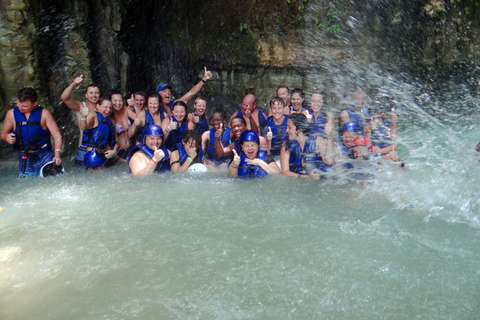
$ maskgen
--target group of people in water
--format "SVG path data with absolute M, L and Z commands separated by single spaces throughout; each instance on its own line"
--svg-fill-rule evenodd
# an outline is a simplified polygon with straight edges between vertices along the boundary
M 241 107 L 228 118 L 223 109 L 215 109 L 207 117 L 207 100 L 201 96 L 195 98 L 192 112 L 188 112 L 187 103 L 195 97 L 206 82 L 213 76 L 205 67 L 203 78 L 184 95 L 177 99 L 173 99 L 171 86 L 165 83 L 158 85 L 157 92 L 149 95 L 141 91 L 133 93 L 125 102 L 121 93 L 114 92 L 108 97 L 101 97 L 99 87 L 91 84 L 86 89 L 84 103 L 71 98 L 74 88 L 82 84 L 84 76 L 77 77 L 62 93 L 61 100 L 75 112 L 80 134 L 75 159 L 76 163 L 92 170 L 97 170 L 127 161 L 129 170 L 134 176 L 142 176 L 168 171 L 176 173 L 200 167 L 204 170 L 223 171 L 233 177 L 261 177 L 277 174 L 305 178 L 321 178 L 339 170 L 357 172 L 361 162 L 368 160 L 370 166 L 387 162 L 401 162 L 396 151 L 397 117 L 393 109 L 388 112 L 379 108 L 366 108 L 362 91 L 356 91 L 350 103 L 335 117 L 332 113 L 324 111 L 326 102 L 325 93 L 318 91 L 311 93 L 307 104 L 302 90 L 280 86 L 269 103 L 268 113 L 258 108 L 254 94 L 247 94 L 243 99 Z M 38 106 L 37 95 L 33 88 L 24 88 L 18 92 L 17 107 L 7 112 L 1 134 L 2 139 L 19 151 L 19 176 L 45 175 L 41 170 L 49 166 L 54 168 L 61 166 L 62 136 L 50 112 Z M 62 172 L 58 168 L 50 172 Z

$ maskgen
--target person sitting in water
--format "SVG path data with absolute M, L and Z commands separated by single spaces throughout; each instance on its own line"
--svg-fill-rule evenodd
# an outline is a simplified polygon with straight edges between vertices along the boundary
M 146 127 L 144 131 L 144 140 L 142 144 L 133 147 L 128 158 L 129 168 L 133 175 L 138 176 L 142 176 L 149 175 L 155 172 L 158 173 L 168 171 L 170 168 L 170 151 L 163 145 L 163 132 L 160 126 L 152 124 Z
M 198 93 L 206 82 L 214 75 L 204 67 L 204 74 L 202 79 L 184 95 L 180 98 L 173 101 L 172 91 L 172 87 L 165 83 L 160 84 L 157 89 L 157 93 L 159 94 L 160 98 L 161 108 L 161 112 L 165 112 L 167 117 L 172 117 L 173 115 L 172 111 L 174 103 L 178 101 L 182 101 L 186 104 Z
M 98 86 L 93 84 L 88 85 L 86 89 L 85 94 L 86 102 L 81 102 L 74 100 L 71 96 L 73 91 L 75 87 L 79 86 L 84 80 L 83 75 L 79 75 L 81 76 L 76 77 L 72 83 L 63 91 L 60 98 L 65 104 L 69 108 L 75 112 L 78 127 L 81 128 L 81 123 L 89 113 L 95 114 L 97 103 L 100 97 L 100 91 Z M 85 155 L 87 151 L 86 146 L 82 145 L 83 137 L 83 130 L 80 129 L 77 151 L 76 152 L 75 163 L 78 165 L 83 165 Z
M 366 138 L 371 140 L 372 146 L 372 154 L 381 154 L 385 159 L 390 160 L 399 161 L 400 159 L 396 151 L 397 144 L 393 142 L 395 141 L 397 136 L 397 129 L 396 124 L 384 120 L 384 114 L 377 108 L 370 109 L 371 121 L 369 125 L 368 132 Z
M 42 107 L 38 106 L 36 91 L 32 88 L 23 88 L 18 92 L 17 99 L 17 107 L 7 111 L 1 134 L 1 139 L 14 146 L 14 151 L 19 151 L 19 175 L 22 177 L 38 175 L 42 166 L 49 162 L 53 161 L 55 165 L 60 166 L 62 162 L 61 158 L 62 136 L 54 119 L 50 112 Z M 54 138 L 54 152 L 52 152 L 51 136 Z
M 131 146 L 133 145 L 132 138 L 135 132 L 132 127 L 132 118 L 134 123 L 137 118 L 136 114 L 129 108 L 123 104 L 123 98 L 121 94 L 117 92 L 115 92 L 110 95 L 111 99 L 113 108 L 113 118 L 115 122 L 115 126 L 117 134 L 118 151 L 117 156 L 120 161 L 125 161 L 130 151 Z
M 348 122 L 354 122 L 357 126 L 357 130 L 356 134 L 359 136 L 366 135 L 368 130 L 366 126 L 367 122 L 370 118 L 368 109 L 365 104 L 365 100 L 363 92 L 357 89 L 354 94 L 353 101 L 349 106 L 341 111 L 339 115 L 339 128 L 341 129 L 344 124 Z
M 87 168 L 94 169 L 101 168 L 105 165 L 110 165 L 113 161 L 107 161 L 114 158 L 118 150 L 117 137 L 114 123 L 111 118 L 112 110 L 112 103 L 109 98 L 99 98 L 97 106 L 97 112 L 87 114 L 83 113 L 80 129 L 83 130 L 83 138 L 82 145 L 87 146 L 87 153 L 85 156 L 85 165 Z
M 182 101 L 178 101 L 174 103 L 172 111 L 173 112 L 173 116 L 165 118 L 162 122 L 161 126 L 163 131 L 165 135 L 164 137 L 167 148 L 171 151 L 176 150 L 177 144 L 181 142 L 183 137 L 189 129 L 193 131 L 194 127 L 193 123 L 188 120 L 187 113 L 187 108 L 186 104 Z
M 226 116 L 224 111 L 220 109 L 215 109 L 211 115 L 211 119 L 210 122 L 213 128 L 203 133 L 202 138 L 202 147 L 204 151 L 205 155 L 205 164 L 208 166 L 212 166 L 227 165 L 230 161 L 230 157 L 226 156 L 222 157 L 218 157 L 215 146 L 217 139 L 223 148 L 227 147 L 231 142 L 230 136 L 231 132 L 231 128 L 225 128 L 225 124 Z
M 256 107 L 256 97 L 252 94 L 247 94 L 242 101 L 242 105 L 240 109 L 238 109 L 237 113 L 232 114 L 229 123 L 230 128 L 232 128 L 232 122 L 233 118 L 240 116 L 244 118 L 248 130 L 252 130 L 260 134 L 260 124 L 264 122 L 266 119 L 264 112 Z
M 259 148 L 260 140 L 258 134 L 250 129 L 242 133 L 240 137 L 240 145 L 242 150 L 240 154 L 237 154 L 236 150 L 233 150 L 234 156 L 233 160 L 229 166 L 228 171 L 228 175 L 234 177 L 240 177 L 245 178 L 250 177 L 259 178 L 267 176 L 269 174 L 279 174 L 280 170 L 273 157 L 266 154 L 267 151 Z
M 219 138 L 215 140 L 215 147 L 218 158 L 227 157 L 231 158 L 233 154 L 233 150 L 236 150 L 237 154 L 240 154 L 241 150 L 239 140 L 241 135 L 247 128 L 247 124 L 243 116 L 236 116 L 231 119 L 231 143 L 226 147 L 224 147 Z M 263 137 L 259 137 L 260 144 L 260 148 L 265 149 L 268 147 L 267 141 Z M 221 123 L 220 129 L 216 134 L 220 135 L 223 131 L 223 126 Z
M 170 159 L 171 171 L 175 173 L 185 172 L 190 166 L 190 165 L 195 163 L 199 163 L 203 164 L 203 151 L 201 145 L 201 136 L 197 131 L 193 130 L 188 130 L 182 140 L 177 144 L 176 150 L 171 153 Z
M 289 117 L 284 114 L 284 101 L 281 97 L 276 97 L 271 99 L 269 104 L 271 116 L 267 118 L 267 120 L 261 124 L 261 131 L 262 135 L 267 141 L 269 146 L 270 154 L 275 157 L 279 157 L 281 148 L 283 143 L 288 139 L 287 128 L 287 122 Z
M 137 91 L 132 94 L 130 99 L 127 99 L 127 104 L 128 106 L 132 111 L 134 113 L 138 116 L 146 107 L 146 93 L 143 91 Z
M 303 106 L 305 96 L 302 89 L 296 88 L 291 91 L 291 100 L 290 98 L 292 108 L 291 113 L 291 114 L 296 113 L 302 113 L 308 110 Z
M 287 123 L 288 140 L 284 142 L 281 149 L 280 158 L 282 173 L 287 176 L 307 178 L 319 178 L 319 172 L 328 170 L 328 166 L 334 165 L 335 160 L 334 153 L 333 134 L 332 127 L 326 128 L 327 138 L 309 136 L 310 127 L 304 114 L 291 114 Z
M 343 124 L 340 131 L 340 141 L 336 143 L 337 151 L 338 149 L 338 154 L 340 157 L 348 155 L 350 152 L 350 148 L 352 147 L 352 143 L 355 138 L 357 138 L 358 126 L 355 122 L 348 122 Z
M 188 114 L 188 120 L 194 124 L 194 130 L 198 131 L 201 135 L 205 132 L 209 130 L 208 118 L 205 113 L 207 105 L 205 98 L 201 97 L 199 97 L 195 99 L 194 108 L 194 112 Z
M 311 94 L 310 103 L 310 108 L 303 112 L 306 116 L 310 125 L 311 129 L 310 135 L 316 136 L 318 135 L 325 136 L 325 124 L 328 122 L 334 125 L 334 121 L 331 116 L 322 111 L 322 108 L 325 102 L 326 102 L 325 93 L 321 92 L 315 92 Z

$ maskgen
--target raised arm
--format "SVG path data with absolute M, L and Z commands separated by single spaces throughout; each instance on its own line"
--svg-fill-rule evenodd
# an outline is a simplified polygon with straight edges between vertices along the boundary
M 81 102 L 75 100 L 71 98 L 71 93 L 72 95 L 73 90 L 76 86 L 80 85 L 83 80 L 83 75 L 79 75 L 81 76 L 75 78 L 73 82 L 62 92 L 61 96 L 61 100 L 71 109 L 77 112 L 80 111 L 81 106 L 82 106 Z
M 195 86 L 191 88 L 189 92 L 188 92 L 180 98 L 175 100 L 176 101 L 182 101 L 186 103 L 192 99 L 201 89 L 208 79 L 209 79 L 213 76 L 211 72 L 206 69 L 206 67 L 204 67 L 204 75 L 201 80 Z

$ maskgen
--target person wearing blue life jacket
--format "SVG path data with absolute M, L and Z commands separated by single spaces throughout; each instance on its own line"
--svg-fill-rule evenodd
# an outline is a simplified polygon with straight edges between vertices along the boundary
M 188 92 L 180 98 L 174 100 L 172 93 L 172 88 L 169 84 L 165 83 L 160 84 L 157 88 L 157 92 L 160 98 L 161 112 L 165 112 L 168 117 L 174 116 L 172 111 L 174 103 L 178 101 L 182 101 L 186 104 L 200 91 L 205 83 L 214 75 L 204 67 L 204 74 L 201 80 L 196 85 L 191 88 L 189 92 Z
M 306 111 L 307 109 L 304 105 L 305 95 L 302 89 L 296 88 L 291 91 L 291 96 L 290 100 L 292 108 L 291 113 L 291 114 L 298 113 L 302 113 Z
M 89 113 L 80 123 L 80 129 L 83 130 L 83 136 L 82 145 L 87 146 L 87 152 L 84 159 L 85 166 L 90 169 L 96 169 L 101 168 L 111 163 L 109 160 L 114 158 L 118 149 L 117 138 L 117 134 L 115 129 L 115 125 L 111 118 L 113 108 L 110 99 L 104 97 L 99 99 L 97 106 L 97 111 L 94 113 Z M 105 160 L 102 162 L 98 162 L 96 158 Z
M 136 176 L 145 176 L 154 173 L 161 173 L 170 170 L 170 151 L 163 145 L 163 132 L 160 126 L 156 125 L 150 125 L 145 128 L 144 142 L 141 144 L 133 147 L 128 158 L 129 167 L 132 174 Z
M 348 107 L 343 109 L 340 113 L 339 118 L 339 128 L 341 129 L 344 124 L 348 122 L 353 122 L 357 124 L 358 131 L 356 133 L 358 137 L 363 136 L 367 134 L 367 128 L 366 126 L 370 120 L 369 110 L 365 103 L 365 99 L 363 91 L 357 89 L 354 94 L 353 100 Z
M 125 162 L 131 148 L 135 144 L 135 140 L 132 138 L 135 132 L 133 127 L 132 129 L 132 123 L 135 123 L 136 119 L 138 121 L 135 113 L 123 103 L 123 99 L 122 95 L 118 92 L 113 92 L 110 96 L 112 102 L 113 110 L 113 119 L 115 123 L 115 127 L 117 134 L 117 138 L 118 150 L 116 160 L 117 161 Z
M 161 126 L 164 133 L 164 138 L 167 149 L 173 151 L 177 149 L 177 144 L 182 142 L 183 137 L 187 131 L 194 129 L 194 124 L 188 120 L 188 116 L 187 108 L 186 104 L 182 101 L 176 101 L 173 106 L 172 110 L 173 116 L 165 118 L 162 122 Z
M 271 116 L 267 118 L 267 120 L 261 124 L 261 131 L 262 135 L 267 141 L 268 145 L 267 149 L 270 150 L 270 155 L 275 157 L 279 157 L 281 148 L 284 141 L 288 140 L 287 128 L 287 124 L 288 116 L 284 114 L 284 101 L 281 97 L 276 97 L 271 99 L 269 104 L 270 106 L 270 112 Z
M 213 128 L 203 133 L 202 138 L 202 147 L 204 151 L 205 161 L 206 166 L 219 166 L 224 165 L 226 169 L 226 167 L 230 161 L 230 157 L 228 156 L 218 157 L 215 146 L 217 139 L 223 148 L 228 147 L 231 142 L 231 129 L 225 127 L 226 116 L 224 111 L 220 109 L 215 109 L 212 113 L 210 122 Z
M 181 141 L 177 145 L 176 149 L 171 153 L 170 160 L 171 172 L 178 173 L 186 171 L 192 164 L 199 163 L 203 164 L 203 151 L 201 145 L 201 137 L 199 133 L 195 130 L 188 130 Z
M 321 172 L 326 172 L 335 162 L 333 135 L 332 127 L 329 123 L 326 127 L 326 138 L 309 136 L 310 131 L 310 127 L 304 114 L 291 114 L 287 123 L 288 140 L 284 142 L 281 151 L 280 158 L 282 174 L 293 177 L 310 178 L 319 178 Z
M 194 105 L 194 112 L 188 114 L 188 120 L 194 124 L 194 130 L 198 131 L 201 135 L 205 132 L 209 130 L 209 127 L 208 118 L 206 114 L 207 103 L 205 98 L 201 97 L 197 97 L 195 100 Z
M 243 117 L 246 123 L 247 130 L 252 130 L 260 134 L 260 125 L 265 121 L 267 117 L 261 109 L 257 108 L 255 95 L 251 94 L 247 94 L 243 99 L 241 108 L 237 110 L 237 112 L 233 114 L 230 118 L 229 123 L 229 127 L 232 128 L 232 121 L 234 117 Z
M 328 122 L 334 125 L 333 117 L 322 111 L 322 108 L 326 102 L 325 93 L 321 92 L 315 92 L 311 94 L 310 103 L 310 108 L 304 112 L 306 116 L 310 126 L 311 130 L 310 135 L 315 136 L 325 136 L 325 126 L 327 122 Z
M 241 151 L 240 140 L 241 134 L 247 129 L 247 125 L 244 117 L 240 116 L 236 116 L 231 119 L 231 142 L 228 146 L 224 147 L 220 139 L 215 139 L 215 147 L 218 157 L 228 157 L 231 159 L 233 156 L 233 150 L 235 150 L 239 155 Z M 260 136 L 259 138 L 260 142 L 260 148 L 267 149 L 268 145 L 266 139 Z M 220 129 L 216 132 L 217 136 L 221 135 L 224 129 L 223 125 L 220 123 Z
M 150 94 L 147 98 L 147 108 L 139 113 L 137 117 L 138 120 L 134 121 L 131 128 L 134 132 L 138 145 L 144 141 L 144 137 L 143 130 L 150 125 L 154 124 L 160 126 L 163 120 L 167 117 L 166 113 L 160 112 L 160 105 L 159 98 L 157 94 Z
M 49 111 L 38 106 L 36 91 L 32 88 L 23 88 L 18 92 L 17 101 L 17 107 L 7 111 L 1 134 L 1 139 L 14 146 L 14 151 L 19 151 L 19 177 L 35 176 L 39 174 L 41 168 L 47 163 L 52 161 L 56 166 L 60 166 L 62 162 L 61 158 L 62 136 L 54 119 Z M 54 151 L 52 151 L 51 137 L 54 137 Z
M 340 132 L 340 140 L 336 142 L 336 145 L 339 157 L 344 157 L 350 154 L 350 149 L 352 145 L 354 139 L 357 138 L 358 126 L 355 122 L 347 122 L 342 125 Z
M 391 122 L 384 119 L 384 115 L 382 111 L 378 108 L 372 108 L 370 114 L 372 115 L 368 130 L 367 139 L 370 139 L 372 146 L 372 153 L 378 155 L 382 155 L 383 158 L 388 160 L 401 161 L 396 151 L 397 146 L 395 142 L 397 135 L 397 129 L 396 124 Z
M 247 130 L 242 133 L 240 137 L 240 142 L 241 150 L 240 154 L 237 154 L 236 150 L 233 151 L 234 157 L 228 169 L 228 175 L 234 177 L 249 178 L 247 177 L 260 178 L 267 176 L 269 174 L 279 174 L 280 170 L 276 162 L 272 156 L 267 155 L 265 150 L 259 148 L 260 143 L 260 139 L 257 133 L 251 130 Z

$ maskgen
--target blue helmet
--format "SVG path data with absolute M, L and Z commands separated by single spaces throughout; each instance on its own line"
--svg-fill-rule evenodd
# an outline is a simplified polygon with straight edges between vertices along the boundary
M 154 124 L 147 126 L 144 130 L 144 135 L 147 136 L 162 136 L 164 135 L 163 131 L 160 126 Z
M 247 130 L 243 132 L 240 137 L 240 143 L 242 143 L 246 141 L 254 141 L 258 143 L 259 143 L 259 137 L 257 133 L 255 131 L 251 130 Z
M 103 166 L 107 159 L 103 156 L 99 156 L 95 150 L 91 150 L 86 153 L 84 157 L 84 163 L 87 168 L 95 169 L 100 167 Z
M 344 123 L 341 129 L 342 132 L 347 131 L 355 132 L 359 131 L 359 129 L 357 123 L 353 122 L 348 122 Z

